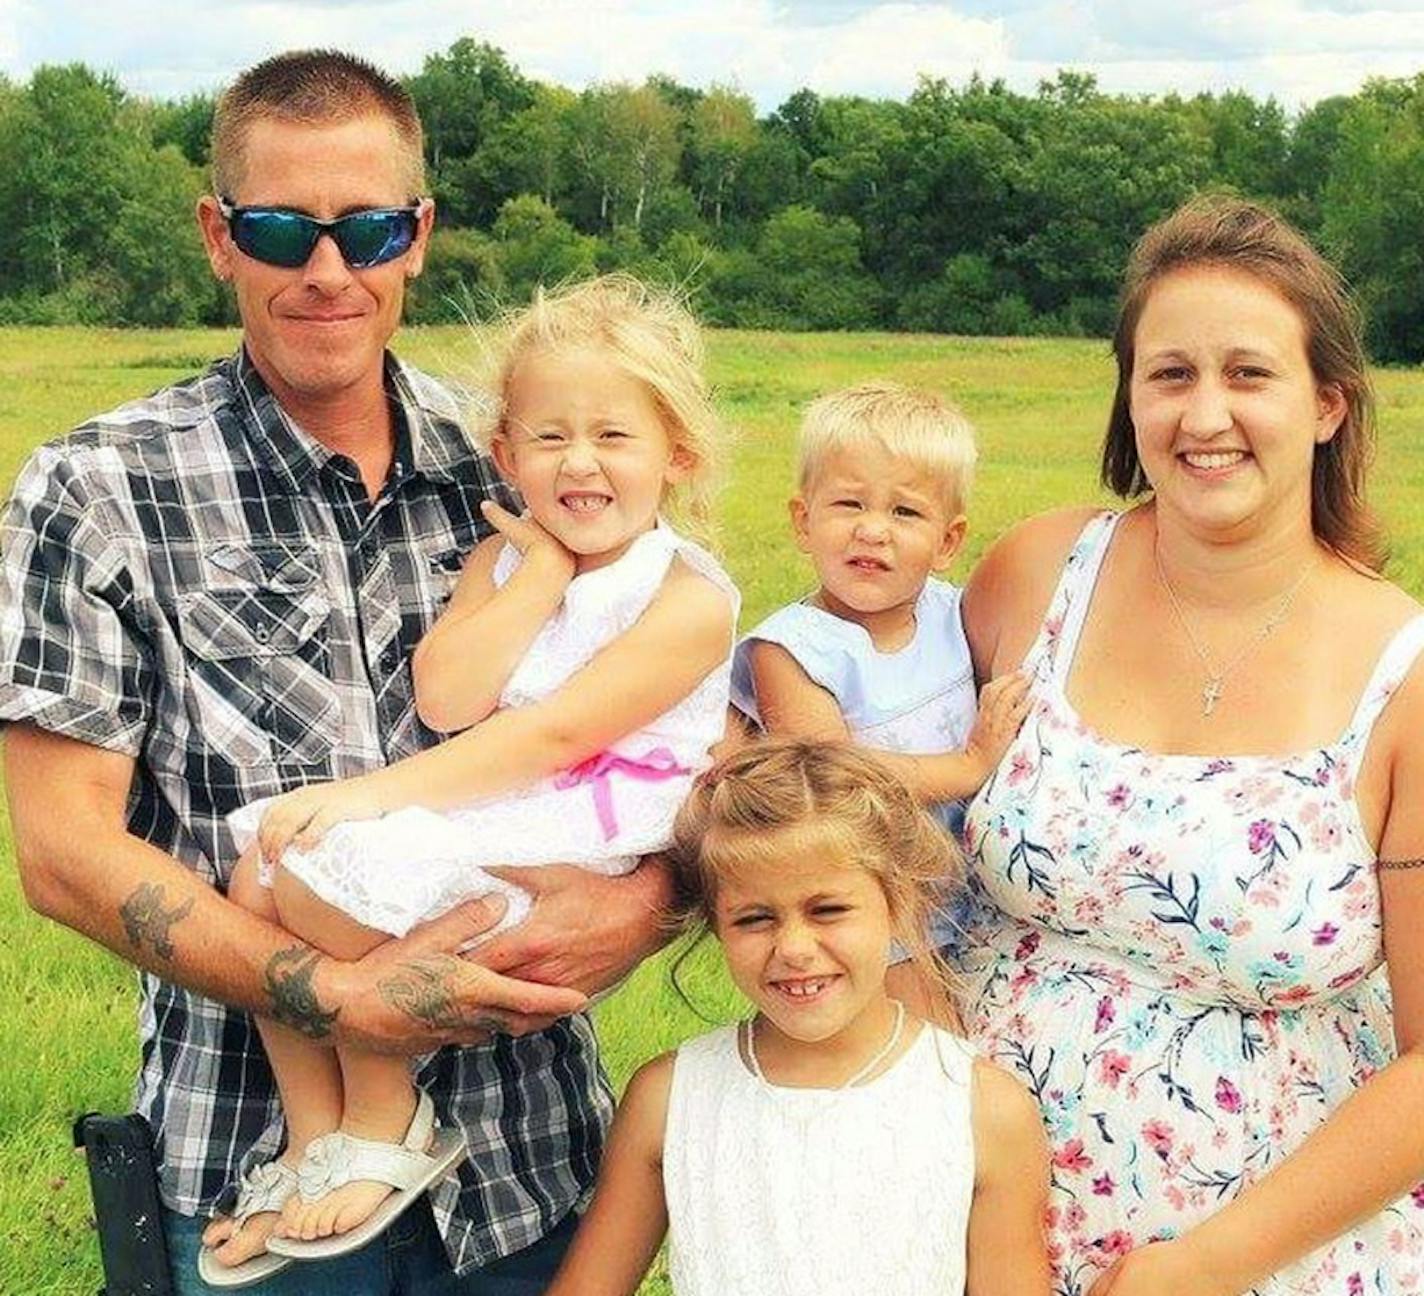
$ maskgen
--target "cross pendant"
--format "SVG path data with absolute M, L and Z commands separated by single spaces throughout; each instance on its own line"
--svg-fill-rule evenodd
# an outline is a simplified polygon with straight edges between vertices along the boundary
M 1204 716 L 1210 716 L 1221 697 L 1223 689 L 1223 683 L 1220 677 L 1212 676 L 1207 679 L 1202 688 L 1202 712 Z

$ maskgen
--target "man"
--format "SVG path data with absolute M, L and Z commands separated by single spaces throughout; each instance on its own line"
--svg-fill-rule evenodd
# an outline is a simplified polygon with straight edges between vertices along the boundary
M 250 799 L 400 759 L 434 738 L 415 717 L 407 659 L 482 533 L 479 500 L 507 497 L 487 461 L 467 448 L 447 393 L 387 353 L 407 280 L 420 272 L 433 217 L 423 191 L 420 126 L 405 91 L 369 65 L 337 53 L 279 55 L 242 75 L 222 99 L 214 124 L 214 191 L 196 210 L 213 271 L 234 288 L 244 331 L 241 351 L 193 379 L 99 418 L 36 453 L 21 474 L 5 518 L 0 608 L 0 717 L 6 725 L 5 771 L 23 887 L 33 907 L 112 949 L 142 969 L 140 1109 L 156 1129 L 171 1262 L 179 1292 L 205 1291 L 193 1265 L 204 1217 L 229 1204 L 236 1172 L 273 1157 L 281 1140 L 276 1095 L 249 1013 L 265 1013 L 314 1037 L 414 1055 L 438 1048 L 418 1074 L 443 1120 L 464 1130 L 472 1159 L 431 1194 L 434 1215 L 423 1203 L 379 1241 L 341 1261 L 296 1266 L 251 1291 L 526 1293 L 544 1289 L 592 1182 L 610 1104 L 587 1017 L 570 1014 L 654 948 L 666 880 L 652 863 L 621 880 L 555 867 L 524 874 L 537 890 L 532 919 L 466 961 L 453 952 L 498 919 L 498 902 L 475 902 L 353 964 L 330 959 L 225 900 L 234 856 L 223 816 Z

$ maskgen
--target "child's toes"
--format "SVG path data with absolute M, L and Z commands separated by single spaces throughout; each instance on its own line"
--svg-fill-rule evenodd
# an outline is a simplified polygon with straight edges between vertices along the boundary
M 266 1251 L 266 1241 L 278 1219 L 275 1213 L 266 1212 L 250 1218 L 232 1234 L 228 1240 L 214 1250 L 214 1256 L 223 1265 L 234 1266 Z
M 219 1246 L 234 1234 L 236 1227 L 233 1218 L 229 1216 L 218 1216 L 213 1219 L 202 1234 L 202 1244 L 210 1248 Z

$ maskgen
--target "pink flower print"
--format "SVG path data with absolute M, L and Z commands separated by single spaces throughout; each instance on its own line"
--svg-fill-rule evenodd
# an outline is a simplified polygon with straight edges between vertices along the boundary
M 1064 1216 L 1065 1226 L 1068 1232 L 1075 1233 L 1081 1230 L 1086 1220 L 1086 1213 L 1081 1203 L 1075 1200 L 1069 1206 Z
M 1347 1296 L 1364 1296 L 1364 1285 L 1362 1277 L 1359 1272 L 1353 1272 L 1347 1279 Z
M 1131 804 L 1132 798 L 1131 790 L 1124 783 L 1118 783 L 1107 792 L 1107 804 L 1114 809 L 1122 809 Z
M 1125 1054 L 1112 1050 L 1107 1050 L 1100 1056 L 1099 1063 L 1100 1081 L 1110 1088 L 1116 1089 L 1122 1076 L 1126 1074 L 1130 1067 L 1130 1058 Z
M 1248 849 L 1254 854 L 1261 854 L 1269 850 L 1275 843 L 1275 826 L 1273 822 L 1265 819 L 1253 821 L 1248 831 Z
M 1145 1122 L 1142 1128 L 1143 1137 L 1149 1146 L 1164 1160 L 1170 1155 L 1174 1141 L 1174 1131 L 1168 1123 L 1157 1118 L 1152 1118 Z
M 1164 1194 L 1171 1207 L 1180 1212 L 1185 1208 L 1186 1202 L 1185 1194 L 1178 1185 L 1172 1184 L 1165 1187 Z
M 1014 957 L 1015 961 L 1023 961 L 1037 951 L 1040 941 L 1040 934 L 1036 931 L 1025 934 L 1021 939 L 1016 947 Z
M 1034 767 L 1032 762 L 1027 755 L 1019 751 L 1015 751 L 1012 755 L 1007 780 L 1008 786 L 1013 786 L 1026 780 L 1032 775 Z
M 1132 1236 L 1124 1230 L 1118 1229 L 1111 1232 L 1096 1240 L 1095 1246 L 1108 1260 L 1115 1260 L 1131 1251 L 1134 1245 Z
M 1410 1196 L 1414 1206 L 1420 1209 L 1424 1209 L 1424 1182 L 1421 1182 L 1411 1190 Z
M 1375 906 L 1377 896 L 1362 879 L 1357 879 L 1345 889 L 1345 916 L 1352 919 L 1370 917 Z
M 1110 1174 L 1106 1172 L 1092 1180 L 1092 1190 L 1094 1195 L 1109 1197 L 1113 1195 L 1116 1186 Z
M 1334 943 L 1336 937 L 1339 933 L 1339 928 L 1331 922 L 1327 921 L 1312 933 L 1313 944 L 1317 946 L 1326 946 Z
M 1074 1137 L 1053 1154 L 1052 1162 L 1055 1167 L 1073 1173 L 1080 1173 L 1090 1168 L 1093 1163 L 1091 1158 L 1086 1155 L 1082 1138 Z
M 1243 1105 L 1242 1097 L 1238 1089 L 1224 1076 L 1219 1076 L 1216 1084 L 1215 1099 L 1217 1106 L 1228 1113 L 1235 1114 L 1241 1112 Z
M 1355 968 L 1338 975 L 1329 982 L 1329 989 L 1335 990 L 1347 986 L 1360 979 L 1364 974 L 1365 969 Z
M 1104 996 L 1100 1000 L 1097 1008 L 1094 1031 L 1100 1033 L 1109 1027 L 1115 1019 L 1115 1008 L 1111 997 Z

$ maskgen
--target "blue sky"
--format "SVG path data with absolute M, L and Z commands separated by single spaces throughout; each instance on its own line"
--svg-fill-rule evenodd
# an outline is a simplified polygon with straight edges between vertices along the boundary
M 828 93 L 904 97 L 922 72 L 960 82 L 976 71 L 1027 90 L 1062 65 L 1092 71 L 1106 90 L 1135 93 L 1241 88 L 1295 109 L 1331 94 L 1352 92 L 1370 75 L 1411 76 L 1424 69 L 1424 0 L 946 0 L 718 0 L 714 3 L 652 3 L 648 0 L 208 0 L 125 0 L 99 5 L 68 0 L 0 0 L 0 72 L 20 80 L 41 63 L 79 60 L 112 72 L 131 90 L 164 97 L 219 87 L 242 67 L 283 48 L 332 44 L 362 54 L 398 73 L 417 70 L 423 57 L 468 34 L 500 46 L 525 73 L 578 88 L 593 81 L 632 80 L 660 70 L 694 85 L 733 82 L 769 111 L 800 85 Z

